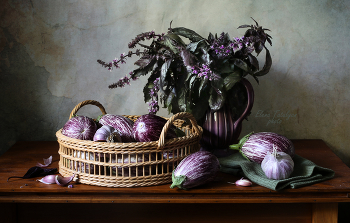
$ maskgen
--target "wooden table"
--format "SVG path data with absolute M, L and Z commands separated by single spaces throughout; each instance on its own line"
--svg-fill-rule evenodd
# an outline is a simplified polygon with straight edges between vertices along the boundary
M 169 189 L 170 184 L 148 187 L 126 188 L 111 188 L 78 184 L 73 183 L 73 188 L 64 187 L 57 185 L 47 185 L 36 181 L 42 177 L 30 179 L 11 179 L 7 183 L 7 178 L 11 176 L 23 176 L 28 169 L 52 155 L 54 160 L 50 167 L 58 167 L 58 142 L 18 142 L 8 151 L 0 157 L 0 206 L 1 222 L 111 222 L 180 222 L 282 222 L 310 222 L 338 222 L 338 202 L 349 202 L 350 182 L 350 170 L 327 146 L 322 140 L 293 140 L 297 154 L 306 158 L 321 166 L 335 170 L 336 175 L 333 179 L 309 186 L 297 189 L 286 189 L 279 193 L 255 184 L 251 187 L 240 187 L 227 183 L 236 181 L 239 177 L 221 173 L 218 180 L 197 188 L 189 190 Z

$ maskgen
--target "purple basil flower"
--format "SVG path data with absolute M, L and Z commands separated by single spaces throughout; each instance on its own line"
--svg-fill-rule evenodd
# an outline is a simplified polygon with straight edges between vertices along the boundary
M 156 114 L 159 110 L 158 100 L 159 82 L 159 78 L 156 78 L 154 82 L 152 83 L 154 84 L 152 89 L 150 89 L 149 94 L 151 96 L 151 100 L 152 101 L 148 102 L 149 108 L 149 110 L 148 108 L 150 114 Z

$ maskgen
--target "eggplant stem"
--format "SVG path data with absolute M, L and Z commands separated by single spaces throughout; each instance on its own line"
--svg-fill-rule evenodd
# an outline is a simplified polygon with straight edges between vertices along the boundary
M 236 144 L 230 145 L 229 148 L 235 150 L 239 150 L 239 151 L 245 159 L 249 160 L 250 162 L 249 158 L 246 157 L 244 153 L 243 153 L 241 149 L 245 143 L 249 138 L 253 133 L 254 135 L 254 131 L 241 138 L 241 140 Z
M 172 176 L 172 183 L 170 187 L 170 188 L 174 189 L 172 188 L 177 187 L 180 189 L 182 189 L 186 190 L 187 189 L 183 187 L 183 183 L 185 182 L 187 177 L 183 175 L 175 176 L 173 171 Z

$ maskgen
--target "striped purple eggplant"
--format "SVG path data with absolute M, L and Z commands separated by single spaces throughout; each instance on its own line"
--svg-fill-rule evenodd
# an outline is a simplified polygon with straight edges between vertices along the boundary
M 76 116 L 67 121 L 63 128 L 62 129 L 62 134 L 68 137 L 77 139 L 86 140 L 93 140 L 94 135 L 97 129 L 97 126 L 94 120 L 88 117 L 84 116 Z
M 216 176 L 220 169 L 219 159 L 210 152 L 206 151 L 199 151 L 189 155 L 183 159 L 173 172 L 172 175 L 172 185 L 169 187 L 172 188 L 177 187 L 181 189 L 187 189 L 199 186 L 207 183 L 214 180 Z
M 126 117 L 120 115 L 106 114 L 99 119 L 99 123 L 102 125 L 107 125 L 113 127 L 115 130 L 120 136 L 122 142 L 134 142 L 135 140 L 133 136 L 133 121 Z
M 282 152 L 286 153 L 292 157 L 294 156 L 295 152 L 294 145 L 289 139 L 284 136 L 271 132 L 260 132 L 258 133 L 251 133 L 247 135 L 240 140 L 238 144 L 231 145 L 230 148 L 231 149 L 239 150 L 242 155 L 249 160 L 257 163 L 261 164 L 266 155 L 272 153 L 275 145 L 277 152 Z
M 161 134 L 163 128 L 167 121 L 167 120 L 159 116 L 152 114 L 147 114 L 139 117 L 135 122 L 133 128 L 133 135 L 136 140 L 136 141 L 143 142 L 157 141 L 159 138 Z M 176 127 L 172 125 L 168 128 L 168 130 L 166 136 L 167 139 L 173 138 L 177 137 L 176 131 Z

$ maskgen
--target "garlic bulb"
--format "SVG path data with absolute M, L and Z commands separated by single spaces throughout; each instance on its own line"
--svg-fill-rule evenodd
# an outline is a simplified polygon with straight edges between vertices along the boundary
M 121 140 L 120 136 L 115 130 L 113 127 L 106 125 L 103 126 L 97 130 L 93 138 L 93 141 L 104 142 L 121 142 Z
M 293 171 L 294 167 L 294 162 L 290 155 L 286 153 L 282 152 L 277 152 L 275 145 L 273 151 L 273 152 L 269 154 L 266 155 L 261 164 L 261 167 L 267 177 L 270 179 L 280 180 L 285 179 L 289 177 Z

